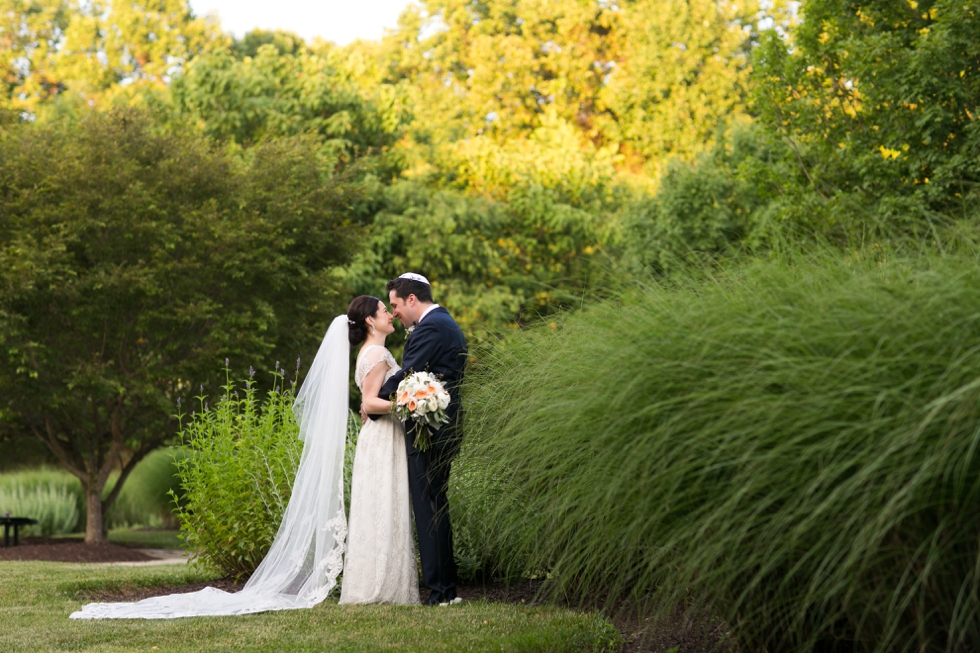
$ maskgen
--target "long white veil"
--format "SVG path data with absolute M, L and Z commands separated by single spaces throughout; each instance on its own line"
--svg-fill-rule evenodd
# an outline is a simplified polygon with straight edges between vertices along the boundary
M 246 614 L 266 611 L 309 608 L 323 601 L 335 587 L 338 575 L 342 572 L 347 525 L 344 509 L 343 471 L 348 407 L 349 342 L 347 315 L 341 315 L 332 322 L 296 399 L 293 409 L 304 445 L 291 496 L 278 532 L 268 553 L 240 592 L 229 593 L 210 587 L 196 592 L 149 598 L 135 603 L 91 603 L 69 616 L 74 619 L 135 618 L 149 619 Z

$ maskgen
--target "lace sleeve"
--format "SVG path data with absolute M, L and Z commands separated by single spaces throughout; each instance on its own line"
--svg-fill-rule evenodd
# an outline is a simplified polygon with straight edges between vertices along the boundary
M 389 368 L 393 359 L 387 349 L 381 346 L 373 345 L 363 350 L 358 357 L 355 374 L 355 382 L 359 388 L 362 388 L 364 380 L 371 371 L 380 363 L 385 363 Z

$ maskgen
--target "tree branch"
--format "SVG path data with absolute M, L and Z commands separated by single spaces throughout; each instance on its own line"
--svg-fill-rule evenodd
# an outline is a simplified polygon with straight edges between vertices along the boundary
M 98 480 L 100 485 L 104 486 L 115 464 L 121 453 L 124 442 L 121 421 L 123 398 L 121 394 L 116 400 L 112 410 L 111 423 L 111 442 L 109 450 L 98 472 Z
M 161 446 L 168 436 L 159 436 L 146 441 L 140 448 L 135 451 L 126 464 L 121 466 L 121 473 L 110 493 L 102 500 L 103 512 L 107 511 L 117 498 L 126 479 L 135 467 L 147 454 Z
M 61 445 L 51 424 L 50 419 L 45 419 L 45 434 L 41 433 L 34 424 L 29 422 L 29 426 L 33 434 L 49 448 L 55 455 L 66 469 L 81 480 L 85 475 L 84 471 L 72 461 Z

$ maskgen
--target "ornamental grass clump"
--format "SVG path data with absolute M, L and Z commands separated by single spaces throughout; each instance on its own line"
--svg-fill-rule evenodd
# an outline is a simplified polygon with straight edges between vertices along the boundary
M 630 603 L 652 615 L 676 614 L 677 609 L 723 617 L 743 651 L 980 651 L 980 269 L 976 255 L 963 253 L 899 258 L 826 255 L 745 263 L 706 277 L 677 278 L 632 291 L 569 317 L 555 329 L 537 329 L 482 353 L 467 376 L 467 442 L 453 473 L 472 481 L 455 488 L 454 518 L 466 525 L 473 510 L 487 526 L 472 558 L 502 574 L 546 570 L 552 591 L 584 602 Z M 491 497 L 478 491 L 493 486 Z
M 19 529 L 22 536 L 32 535 L 49 536 L 73 532 L 79 520 L 77 496 L 66 484 L 52 481 L 45 484 L 22 485 L 8 486 L 0 485 L 0 516 L 9 513 L 14 517 L 25 517 L 34 519 L 39 523 Z

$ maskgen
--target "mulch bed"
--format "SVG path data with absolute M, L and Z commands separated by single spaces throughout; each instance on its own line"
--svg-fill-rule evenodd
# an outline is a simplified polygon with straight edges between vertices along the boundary
M 721 653 L 735 649 L 728 641 L 727 629 L 722 621 L 707 619 L 692 619 L 680 613 L 668 619 L 662 619 L 654 628 L 650 621 L 627 607 L 621 607 L 608 616 L 624 637 L 623 653 L 664 653 L 675 647 L 681 653 Z M 54 538 L 28 537 L 17 547 L 0 548 L 0 560 L 36 560 L 66 562 L 132 562 L 149 561 L 154 559 L 137 549 L 115 544 L 89 546 L 77 540 Z M 494 583 L 464 585 L 457 588 L 458 595 L 467 601 L 485 599 L 489 601 L 528 605 L 539 605 L 544 603 L 540 595 L 541 581 L 528 581 L 509 585 Z M 215 580 L 209 582 L 178 586 L 136 589 L 127 591 L 91 591 L 80 593 L 82 599 L 99 602 L 136 601 L 155 596 L 196 591 L 208 586 L 231 592 L 239 591 L 245 582 L 235 583 L 229 580 Z M 423 599 L 427 596 L 427 591 L 422 587 L 420 592 Z
M 725 653 L 736 650 L 728 636 L 728 629 L 722 621 L 708 618 L 694 619 L 680 612 L 653 624 L 651 619 L 641 616 L 638 610 L 621 605 L 605 615 L 619 630 L 624 640 L 623 653 L 662 653 L 676 647 L 678 653 Z M 477 600 L 483 598 L 493 602 L 517 603 L 529 605 L 538 605 L 545 603 L 540 596 L 542 581 L 527 581 L 506 586 L 501 584 L 469 585 L 458 587 L 458 594 L 465 600 Z M 569 607 L 590 607 L 565 604 Z M 423 588 L 422 597 L 427 596 Z
M 117 544 L 109 544 L 90 546 L 79 540 L 64 538 L 26 537 L 20 539 L 20 546 L 0 547 L 0 561 L 20 560 L 25 561 L 44 561 L 94 563 L 117 562 L 139 562 L 155 560 L 139 550 Z

